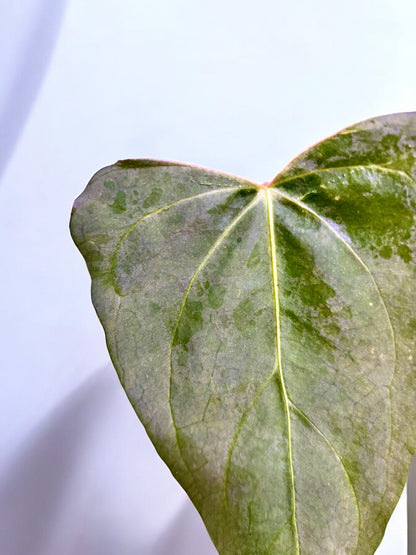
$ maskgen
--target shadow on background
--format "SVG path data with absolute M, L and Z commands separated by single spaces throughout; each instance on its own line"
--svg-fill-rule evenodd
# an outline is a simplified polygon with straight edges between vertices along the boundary
M 0 471 L 0 555 L 195 555 L 216 555 L 215 550 L 200 517 L 184 493 L 155 451 L 126 398 L 113 369 L 109 365 L 95 373 L 62 401 L 31 433 L 29 438 Z
M 43 423 L 36 428 L 27 442 L 15 456 L 2 474 L 0 485 L 0 552 L 9 555 L 44 555 L 47 550 L 47 545 L 57 519 L 62 511 L 72 476 L 94 426 L 100 422 L 100 413 L 104 411 L 114 392 L 112 381 L 108 379 L 106 372 L 100 370 L 80 386 L 62 402 Z
M 20 136 L 35 100 L 50 62 L 66 8 L 67 0 L 43 0 L 36 9 L 35 14 L 32 9 L 22 13 L 22 17 L 33 18 L 29 26 L 29 31 L 26 36 L 17 27 L 13 29 L 17 48 L 22 42 L 24 46 L 19 57 L 19 62 L 11 79 L 8 89 L 3 91 L 2 106 L 0 113 L 0 127 L 3 131 L 0 135 L 0 177 L 5 169 Z

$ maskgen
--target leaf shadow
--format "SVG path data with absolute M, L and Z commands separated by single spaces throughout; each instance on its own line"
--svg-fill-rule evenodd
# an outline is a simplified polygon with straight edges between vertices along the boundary
M 11 29 L 24 44 L 18 65 L 8 88 L 3 94 L 3 108 L 0 112 L 0 127 L 3 131 L 0 136 L 0 176 L 4 171 L 23 130 L 49 66 L 65 13 L 67 0 L 42 0 L 37 7 L 36 12 L 32 18 L 29 32 L 22 36 L 16 28 Z
M 72 477 L 95 423 L 100 422 L 97 416 L 106 406 L 112 395 L 114 385 L 102 369 L 97 371 L 74 391 L 35 428 L 30 437 L 14 455 L 2 474 L 0 484 L 0 551 L 9 555 L 44 555 L 55 525 L 63 508 Z

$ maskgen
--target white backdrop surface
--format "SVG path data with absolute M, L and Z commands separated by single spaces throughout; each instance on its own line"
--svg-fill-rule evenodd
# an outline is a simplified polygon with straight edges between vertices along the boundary
M 411 0 L 296 1 L 176 0 L 89 0 L 48 1 L 24 0 L 5 9 L 0 20 L 0 118 L 1 288 L 2 386 L 0 393 L 0 552 L 9 555 L 87 555 L 110 554 L 175 555 L 214 553 L 206 533 L 182 491 L 155 455 L 110 369 L 106 350 L 103 334 L 89 300 L 89 278 L 84 264 L 68 235 L 70 205 L 96 170 L 121 158 L 144 157 L 181 160 L 240 175 L 258 182 L 269 181 L 290 159 L 315 142 L 345 126 L 372 116 L 416 109 L 416 34 L 416 4 Z M 376 555 L 404 555 L 406 551 L 406 513 L 403 499 Z

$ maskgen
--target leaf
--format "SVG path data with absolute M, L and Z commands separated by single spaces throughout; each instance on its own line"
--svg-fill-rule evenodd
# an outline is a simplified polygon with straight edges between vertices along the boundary
M 92 277 L 92 299 L 104 328 L 111 357 L 128 396 L 156 448 L 199 511 L 220 554 L 373 554 L 405 483 L 408 467 L 416 446 L 415 309 L 416 113 L 385 116 L 354 125 L 311 148 L 292 162 L 267 187 L 190 165 L 147 160 L 124 160 L 97 173 L 75 203 L 71 223 L 72 236 L 86 260 Z

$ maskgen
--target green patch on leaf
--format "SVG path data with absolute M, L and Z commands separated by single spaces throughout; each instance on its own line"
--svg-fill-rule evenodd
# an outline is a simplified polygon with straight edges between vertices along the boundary
M 113 212 L 116 213 L 121 213 L 126 211 L 126 195 L 124 191 L 118 191 L 116 195 L 115 199 L 113 203 L 109 205 Z

